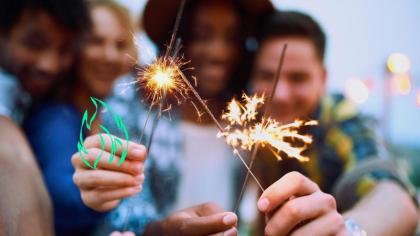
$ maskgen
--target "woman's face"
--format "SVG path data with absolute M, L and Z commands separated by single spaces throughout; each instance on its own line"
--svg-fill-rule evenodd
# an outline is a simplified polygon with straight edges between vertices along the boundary
M 193 20 L 192 25 L 190 39 L 186 48 L 186 52 L 188 57 L 191 61 L 195 70 L 194 72 L 198 80 L 198 89 L 202 96 L 206 98 L 215 98 L 224 92 L 232 75 L 234 69 L 238 61 L 240 50 L 240 29 L 239 31 L 240 21 L 239 16 L 235 10 L 234 6 L 229 1 L 214 0 L 210 1 L 202 1 L 196 9 L 192 17 Z
M 117 17 L 110 9 L 104 6 L 96 6 L 91 11 L 91 15 L 93 23 L 93 31 L 82 51 L 81 56 L 81 61 L 77 62 L 79 66 L 78 71 L 83 84 L 94 96 L 101 97 L 106 97 L 112 90 L 115 80 L 120 76 L 128 72 L 128 68 L 129 54 L 132 49 L 130 40 L 131 40 L 130 32 L 123 26 L 121 21 Z

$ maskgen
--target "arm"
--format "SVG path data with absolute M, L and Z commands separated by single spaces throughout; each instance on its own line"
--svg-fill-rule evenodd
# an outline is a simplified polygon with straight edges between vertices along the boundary
M 0 115 L 0 187 L 1 191 L 0 200 L 0 235 L 53 235 L 52 224 L 51 203 L 36 162 L 29 146 L 24 136 L 21 131 L 12 121 Z
M 380 235 L 384 236 L 401 235 L 413 235 L 416 229 L 418 217 L 418 212 L 409 194 L 394 182 L 388 181 L 380 181 L 374 189 L 358 202 L 358 204 L 350 210 L 344 214 L 344 216 L 353 219 L 365 229 L 368 235 Z M 404 224 L 401 223 L 403 220 Z

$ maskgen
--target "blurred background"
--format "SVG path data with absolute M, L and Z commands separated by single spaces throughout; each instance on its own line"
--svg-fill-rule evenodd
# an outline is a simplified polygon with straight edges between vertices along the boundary
M 328 89 L 332 92 L 341 92 L 355 102 L 364 113 L 374 117 L 378 122 L 378 128 L 384 143 L 394 156 L 400 158 L 410 170 L 413 182 L 420 187 L 420 173 L 416 174 L 414 166 L 420 167 L 420 31 L 416 30 L 420 17 L 420 1 L 416 0 L 384 1 L 380 0 L 346 0 L 342 1 L 328 0 L 315 1 L 301 0 L 272 0 L 277 9 L 302 11 L 312 15 L 323 27 L 328 37 L 326 63 L 329 73 Z M 140 33 L 141 46 L 139 49 L 142 63 L 149 63 L 154 57 L 155 53 L 154 46 L 144 33 Z M 130 9 L 136 22 L 140 19 L 146 0 L 117 0 Z

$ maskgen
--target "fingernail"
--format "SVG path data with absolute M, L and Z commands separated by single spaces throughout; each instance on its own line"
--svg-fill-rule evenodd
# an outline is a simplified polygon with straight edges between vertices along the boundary
M 137 184 L 139 184 L 143 182 L 144 180 L 144 174 L 142 174 L 135 177 L 135 179 Z
M 259 210 L 262 211 L 266 211 L 268 209 L 269 205 L 269 200 L 267 198 L 263 198 L 259 200 L 257 205 Z
M 135 156 L 138 156 L 139 157 L 143 155 L 144 151 L 143 149 L 137 147 L 132 150 L 132 154 Z
M 224 235 L 227 236 L 234 236 L 238 235 L 237 229 L 236 228 L 232 228 L 224 232 Z
M 236 223 L 237 219 L 236 215 L 230 213 L 226 214 L 223 218 L 223 223 L 226 225 L 232 225 Z
M 133 187 L 132 189 L 134 193 L 140 192 L 142 188 L 141 184 L 140 186 Z

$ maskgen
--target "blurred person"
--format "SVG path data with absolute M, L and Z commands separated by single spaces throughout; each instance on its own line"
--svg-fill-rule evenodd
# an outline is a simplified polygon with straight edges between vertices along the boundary
M 225 233 L 227 235 L 236 235 L 237 216 L 225 210 L 234 208 L 235 176 L 239 164 L 233 156 L 231 148 L 221 139 L 216 138 L 218 129 L 205 114 L 198 120 L 195 108 L 189 104 L 183 104 L 179 107 L 173 106 L 171 113 L 171 121 L 161 119 L 156 131 L 151 152 L 146 163 L 144 188 L 142 193 L 124 201 L 110 213 L 108 228 L 101 233 L 107 233 L 114 229 L 122 230 L 127 222 L 130 230 L 138 234 L 153 235 L 172 235 Z M 250 67 L 245 67 L 242 60 L 247 58 L 245 47 L 245 40 L 248 35 L 248 25 L 261 13 L 273 10 L 269 1 L 218 1 L 201 0 L 199 1 L 187 1 L 180 27 L 179 35 L 183 41 L 183 50 L 186 60 L 191 60 L 191 66 L 196 69 L 186 73 L 197 76 L 198 92 L 203 97 L 216 117 L 220 116 L 227 101 L 234 94 L 244 89 L 245 81 L 243 74 Z M 148 2 L 144 14 L 143 22 L 147 33 L 163 53 L 173 26 L 180 1 L 153 1 Z M 137 101 L 143 97 L 134 91 L 125 91 L 124 94 L 117 95 L 110 99 L 110 104 L 119 104 L 120 115 L 128 120 L 129 130 L 142 130 L 147 110 Z M 105 202 L 93 195 L 84 200 L 85 204 L 94 209 L 101 210 L 110 210 L 115 207 L 100 208 Z M 80 166 L 80 158 L 77 154 L 72 157 L 77 177 Z M 89 191 L 83 185 L 81 176 L 78 186 L 82 193 Z M 109 171 L 109 176 L 116 171 Z
M 71 64 L 75 51 L 89 28 L 90 23 L 84 0 L 73 0 L 61 2 L 50 0 L 5 0 L 0 2 L 0 146 L 0 188 L 2 192 L 0 199 L 0 235 L 53 235 L 52 226 L 51 203 L 35 159 L 25 137 L 20 128 L 26 109 L 34 102 L 40 101 L 48 95 L 54 85 Z
M 312 127 L 306 132 L 313 137 L 313 143 L 305 154 L 311 159 L 308 163 L 300 163 L 296 159 L 284 158 L 278 163 L 274 157 L 263 150 L 259 154 L 257 164 L 258 170 L 262 177 L 264 187 L 271 185 L 264 192 L 258 202 L 258 209 L 269 216 L 268 222 L 262 223 L 259 233 L 267 235 L 364 235 L 412 235 L 415 231 L 418 217 L 415 203 L 410 196 L 407 185 L 399 177 L 379 168 L 358 177 L 356 188 L 348 190 L 354 195 L 347 195 L 345 200 L 332 197 L 333 188 L 340 177 L 351 171 L 367 160 L 380 157 L 379 146 L 372 127 L 367 118 L 358 113 L 357 108 L 341 95 L 328 95 L 326 91 L 327 70 L 324 64 L 326 37 L 321 27 L 310 16 L 297 12 L 280 11 L 270 15 L 261 26 L 258 36 L 259 46 L 255 61 L 251 84 L 254 92 L 270 94 L 283 47 L 288 44 L 282 69 L 270 109 L 272 117 L 284 124 L 292 122 L 296 119 L 314 119 L 319 121 L 319 125 Z M 353 201 L 352 206 L 344 208 L 344 201 Z
M 61 86 L 68 90 L 56 89 L 59 97 L 40 104 L 34 109 L 25 122 L 24 127 L 40 167 L 53 203 L 55 231 L 56 235 L 91 235 L 106 215 L 92 210 L 83 204 L 79 191 L 72 179 L 74 170 L 71 164 L 71 155 L 76 152 L 82 121 L 82 117 L 85 110 L 91 115 L 95 112 L 95 107 L 90 101 L 91 97 L 103 100 L 109 96 L 117 79 L 131 71 L 129 60 L 136 57 L 131 34 L 133 30 L 133 24 L 130 18 L 128 10 L 111 0 L 93 0 L 88 2 L 92 24 L 92 28 L 78 54 L 68 81 Z M 117 178 L 124 178 L 128 183 L 125 187 L 126 192 L 140 193 L 143 180 L 142 169 L 142 164 L 144 149 L 141 145 L 131 144 L 132 146 L 126 160 L 120 167 L 116 167 L 117 160 L 110 164 L 106 164 L 108 158 L 102 158 L 99 163 L 100 169 L 117 168 L 126 173 L 114 177 L 113 181 L 117 182 Z M 83 136 L 86 137 L 96 134 L 99 130 L 101 124 L 107 124 L 103 117 L 108 115 L 106 111 L 100 113 L 92 123 L 90 131 L 84 129 Z M 98 190 L 95 187 L 96 182 L 101 182 L 93 176 L 88 176 L 92 182 L 88 185 L 92 191 L 99 191 L 103 200 L 112 195 L 112 190 L 105 188 Z M 90 140 L 86 139 L 85 143 L 87 150 L 98 153 L 94 150 L 89 150 Z M 110 152 L 111 146 L 106 146 L 104 150 Z M 83 174 L 87 171 L 80 170 Z

